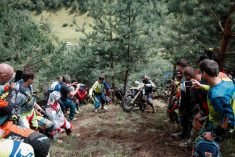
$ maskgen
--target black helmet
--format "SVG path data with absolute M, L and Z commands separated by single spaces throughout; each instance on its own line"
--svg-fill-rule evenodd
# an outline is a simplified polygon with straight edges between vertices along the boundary
M 197 63 L 200 63 L 202 60 L 207 59 L 208 59 L 208 56 L 205 54 L 201 54 L 198 56 Z

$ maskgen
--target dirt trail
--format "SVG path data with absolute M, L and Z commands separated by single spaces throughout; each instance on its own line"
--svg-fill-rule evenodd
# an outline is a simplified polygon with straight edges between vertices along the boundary
M 70 143 L 74 143 L 72 144 L 75 145 L 69 148 L 74 152 L 67 152 L 64 156 L 76 154 L 76 156 L 103 157 L 116 156 L 151 157 L 185 157 L 190 155 L 176 147 L 178 142 L 173 140 L 170 136 L 172 132 L 170 125 L 165 121 L 166 117 L 164 112 L 165 108 L 165 103 L 161 101 L 156 100 L 154 103 L 157 108 L 157 113 L 142 113 L 137 109 L 130 113 L 126 113 L 118 106 L 109 106 L 108 111 L 101 111 L 97 113 L 92 112 L 92 106 L 90 105 L 82 107 L 82 112 L 78 116 L 78 120 L 73 123 L 74 129 L 74 133 L 79 133 L 81 137 L 70 139 Z M 54 151 L 61 152 L 55 149 Z

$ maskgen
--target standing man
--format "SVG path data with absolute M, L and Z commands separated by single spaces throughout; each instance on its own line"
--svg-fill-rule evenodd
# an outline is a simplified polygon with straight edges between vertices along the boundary
M 97 112 L 101 105 L 101 109 L 104 109 L 104 105 L 106 101 L 106 97 L 104 93 L 105 85 L 104 86 L 105 79 L 104 75 L 100 75 L 98 79 L 98 81 L 96 81 L 89 91 L 89 95 L 91 98 L 94 93 L 94 96 L 95 100 L 94 105 L 95 107 L 94 112 Z
M 201 88 L 209 91 L 208 92 L 207 99 L 209 111 L 209 120 L 206 124 L 204 129 L 206 130 L 205 138 L 211 138 L 208 136 L 211 136 L 211 132 L 215 134 L 217 137 L 221 137 L 226 134 L 229 130 L 234 128 L 235 124 L 235 120 L 234 116 L 235 110 L 235 86 L 233 82 L 224 80 L 219 76 L 219 68 L 218 64 L 214 61 L 213 60 L 205 59 L 200 64 L 200 70 L 203 78 L 208 82 L 209 86 L 203 85 L 198 82 L 199 81 L 193 80 L 194 87 Z
M 181 131 L 177 133 L 172 134 L 172 137 L 176 138 L 181 140 L 186 138 L 189 136 L 191 128 L 191 122 L 192 116 L 191 112 L 192 108 L 190 97 L 190 89 L 185 87 L 184 84 L 184 83 L 186 80 L 186 78 L 182 78 L 180 81 L 179 85 L 180 91 L 179 98 L 180 96 L 179 107 L 179 115 L 180 119 Z M 182 58 L 176 62 L 176 70 L 179 74 L 183 75 L 184 71 L 188 64 L 187 60 Z
M 75 104 L 71 99 L 77 92 L 79 88 L 79 86 L 80 85 L 76 84 L 76 88 L 74 91 L 71 87 L 70 89 L 70 76 L 66 75 L 63 78 L 63 82 L 60 89 L 61 97 L 60 106 L 61 104 L 62 110 L 66 111 L 65 110 L 66 108 L 70 108 L 69 120 L 74 120 L 74 121 L 78 119 L 75 116 L 75 112 L 76 106 Z

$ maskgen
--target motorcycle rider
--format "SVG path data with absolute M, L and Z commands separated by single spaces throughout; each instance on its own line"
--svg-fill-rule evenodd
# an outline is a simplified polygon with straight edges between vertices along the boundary
M 156 88 L 156 86 L 152 81 L 149 76 L 148 77 L 145 73 L 142 77 L 142 81 L 145 85 L 145 94 L 143 94 L 147 96 L 147 102 L 152 108 L 154 114 L 156 111 L 153 104 L 153 100 L 152 96 L 153 88 Z

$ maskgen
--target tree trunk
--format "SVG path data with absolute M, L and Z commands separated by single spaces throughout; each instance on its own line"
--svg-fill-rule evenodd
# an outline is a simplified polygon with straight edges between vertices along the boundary
M 126 93 L 126 89 L 128 80 L 129 67 L 130 61 L 129 63 L 130 59 L 130 32 L 128 32 L 128 38 L 127 53 L 127 61 L 129 61 L 125 64 L 127 64 L 126 69 L 124 83 L 124 95 Z M 130 21 L 131 23 L 130 19 L 131 21 L 130 10 L 130 5 L 131 5 L 129 2 L 128 7 L 128 11 L 129 15 L 128 20 L 128 26 L 130 29 L 130 23 L 131 25 Z
M 113 53 L 111 49 L 110 54 L 110 68 L 111 74 L 112 88 L 113 89 L 112 92 L 112 102 L 114 102 L 114 92 L 115 88 L 114 75 L 114 71 L 113 58 Z
M 174 85 L 171 85 L 171 92 L 168 100 L 168 104 L 170 104 L 174 95 L 175 87 Z M 172 80 L 175 81 L 175 76 L 176 68 L 176 64 L 174 64 L 173 69 L 173 71 Z
M 124 95 L 126 92 L 127 85 L 128 79 L 128 72 L 129 74 L 128 66 L 126 69 L 124 83 Z
M 112 24 L 112 16 L 110 12 L 109 14 L 109 20 L 110 34 L 109 33 L 110 37 L 109 42 L 110 46 L 110 50 L 109 48 L 110 54 L 110 64 L 111 80 L 112 88 L 113 90 L 111 91 L 112 99 L 111 97 L 112 101 L 113 103 L 114 101 L 114 91 L 115 87 L 114 76 L 114 64 L 113 57 L 112 44 L 113 40 L 112 36 L 113 34 L 112 29 L 113 31 L 112 27 L 113 29 Z M 111 1 L 109 0 L 106 1 L 107 4 L 111 4 Z
M 226 55 L 227 47 L 228 49 L 229 40 L 232 36 L 232 20 L 231 16 L 235 11 L 235 4 L 231 6 L 227 17 L 225 25 L 223 34 L 221 42 L 220 50 L 218 56 L 218 62 L 220 71 L 223 71 L 224 63 Z

